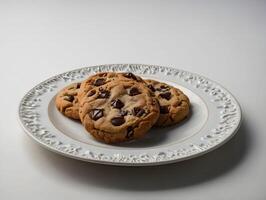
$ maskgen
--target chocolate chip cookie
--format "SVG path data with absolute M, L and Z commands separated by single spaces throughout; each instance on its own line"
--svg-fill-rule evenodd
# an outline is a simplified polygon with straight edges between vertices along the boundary
M 163 83 L 153 80 L 145 80 L 146 83 L 149 88 L 155 95 L 159 103 L 160 109 L 160 115 L 155 125 L 158 126 L 166 126 L 170 125 L 175 124 L 182 120 L 189 114 L 189 110 L 190 104 L 188 97 L 180 90 L 165 83 Z
M 57 109 L 63 114 L 68 117 L 74 119 L 79 119 L 79 104 L 77 96 L 78 92 L 79 89 L 81 84 L 79 83 L 74 83 L 64 88 L 57 94 L 55 102 L 56 104 Z
M 159 117 L 159 106 L 157 100 L 152 95 L 149 89 L 142 83 L 132 80 L 124 80 L 118 79 L 104 84 L 101 84 L 97 87 L 95 87 L 89 91 L 83 99 L 82 104 L 80 104 L 80 118 L 87 131 L 95 138 L 106 143 L 116 143 L 139 138 L 145 135 L 150 128 L 152 127 Z M 97 76 L 93 81 L 98 83 L 100 78 Z
M 78 95 L 78 99 L 81 101 L 84 96 L 88 95 L 92 95 L 92 93 L 88 93 L 91 89 L 97 87 L 101 86 L 118 79 L 124 81 L 129 81 L 144 82 L 143 79 L 136 75 L 130 72 L 125 73 L 107 72 L 102 72 L 91 76 L 86 80 L 81 83 L 81 86 Z

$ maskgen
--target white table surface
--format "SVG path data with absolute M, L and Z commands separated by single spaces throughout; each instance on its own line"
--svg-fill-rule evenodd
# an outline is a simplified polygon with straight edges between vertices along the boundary
M 0 64 L 1 74 L 0 83 L 1 87 L 0 154 L 0 199 L 72 199 L 133 199 L 157 200 L 166 199 L 253 199 L 258 200 L 266 199 L 266 96 L 265 74 L 266 70 L 266 1 L 179 1 L 83 1 L 5 1 L 0 1 Z M 18 123 L 17 116 L 18 103 L 25 92 L 41 81 L 59 73 L 79 67 L 106 63 L 143 63 L 177 67 L 204 75 L 220 83 L 232 92 L 239 101 L 243 110 L 243 124 L 236 136 L 222 147 L 204 156 L 184 162 L 163 166 L 139 168 L 120 167 L 97 165 L 69 159 L 50 152 L 40 147 L 24 134 Z

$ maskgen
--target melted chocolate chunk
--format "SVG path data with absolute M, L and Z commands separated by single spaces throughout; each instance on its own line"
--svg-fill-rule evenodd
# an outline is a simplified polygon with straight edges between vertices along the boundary
M 94 86 L 100 86 L 104 84 L 105 84 L 105 79 L 104 78 L 100 78 L 96 80 L 95 79 Z
M 77 83 L 76 87 L 77 89 L 80 88 L 81 84 L 82 83 Z
M 115 117 L 111 119 L 111 123 L 115 126 L 119 126 L 125 123 L 124 117 L 122 116 L 118 116 L 120 117 Z
M 156 91 L 154 87 L 152 86 L 154 85 L 148 85 L 148 88 L 153 92 L 155 92 Z
M 113 108 L 121 109 L 124 105 L 124 104 L 121 100 L 117 99 L 116 99 L 112 101 L 111 104 Z
M 133 111 L 133 115 L 139 117 L 141 117 L 145 112 L 145 110 L 139 107 L 134 107 Z
M 74 100 L 74 96 L 70 95 L 65 95 L 64 100 L 71 102 L 75 101 Z
M 130 138 L 133 137 L 134 133 L 134 128 L 131 126 L 130 125 L 127 129 L 126 138 Z
M 106 90 L 102 90 L 99 94 L 97 98 L 108 98 L 110 96 L 110 92 Z
M 130 96 L 134 96 L 140 94 L 139 90 L 137 89 L 139 88 L 134 87 L 129 90 L 129 94 Z
M 168 106 L 160 106 L 160 112 L 161 114 L 165 114 L 169 113 Z
M 92 96 L 97 92 L 94 90 L 92 90 L 90 91 L 89 92 L 87 96 L 89 97 Z
M 171 93 L 169 92 L 165 92 L 167 93 L 161 93 L 160 96 L 165 99 L 170 100 L 171 98 Z
M 170 90 L 170 87 L 169 87 L 165 85 L 161 85 L 160 88 L 155 89 L 158 91 L 165 92 Z
M 132 73 L 130 71 L 129 73 L 125 73 L 124 76 L 131 79 L 136 80 L 138 81 L 137 77 Z
M 102 112 L 105 110 L 101 109 L 92 109 L 89 113 L 89 115 L 91 119 L 96 121 L 97 120 L 102 117 L 103 117 L 104 113 Z
M 128 113 L 129 112 L 125 110 L 121 110 L 120 114 L 122 115 L 120 116 L 126 116 Z
M 169 87 L 165 85 L 161 85 L 160 88 L 163 89 L 169 89 Z
M 181 106 L 181 105 L 183 101 L 182 100 L 178 102 L 177 106 Z

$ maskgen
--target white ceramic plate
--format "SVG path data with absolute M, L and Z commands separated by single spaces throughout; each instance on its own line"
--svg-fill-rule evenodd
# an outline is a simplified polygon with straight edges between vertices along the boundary
M 228 91 L 218 84 L 202 76 L 185 71 L 168 67 L 137 64 L 111 64 L 81 68 L 52 77 L 36 86 L 27 93 L 23 98 L 19 106 L 19 119 L 26 133 L 37 142 L 48 149 L 60 154 L 77 159 L 91 162 L 114 165 L 140 166 L 166 164 L 192 158 L 208 152 L 220 146 L 230 139 L 236 132 L 240 125 L 241 119 L 241 112 L 240 107 L 235 98 Z M 150 78 L 168 83 L 181 89 L 189 98 L 191 102 L 191 114 L 188 119 L 175 126 L 164 128 L 152 128 L 147 136 L 141 140 L 125 143 L 118 145 L 108 145 L 96 141 L 88 134 L 80 123 L 67 118 L 57 111 L 55 104 L 55 96 L 58 91 L 70 83 L 82 81 L 89 75 L 103 71 L 113 71 L 132 72 L 144 78 Z

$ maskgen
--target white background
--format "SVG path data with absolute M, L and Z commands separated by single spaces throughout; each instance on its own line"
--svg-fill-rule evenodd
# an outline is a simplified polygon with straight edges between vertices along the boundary
M 265 82 L 266 66 L 266 2 L 260 1 L 91 1 L 67 1 L 0 1 L 0 69 L 1 101 L 0 140 L 0 199 L 106 199 L 110 200 L 127 199 L 197 199 L 253 199 L 258 200 L 266 199 L 266 120 L 266 86 Z M 202 157 L 167 166 L 138 168 L 113 167 L 86 163 L 62 157 L 40 147 L 28 138 L 19 126 L 17 118 L 17 110 L 20 99 L 33 86 L 55 74 L 80 67 L 106 63 L 140 63 L 172 66 L 204 75 L 220 83 L 232 92 L 239 101 L 243 110 L 243 124 L 237 135 L 222 147 Z

